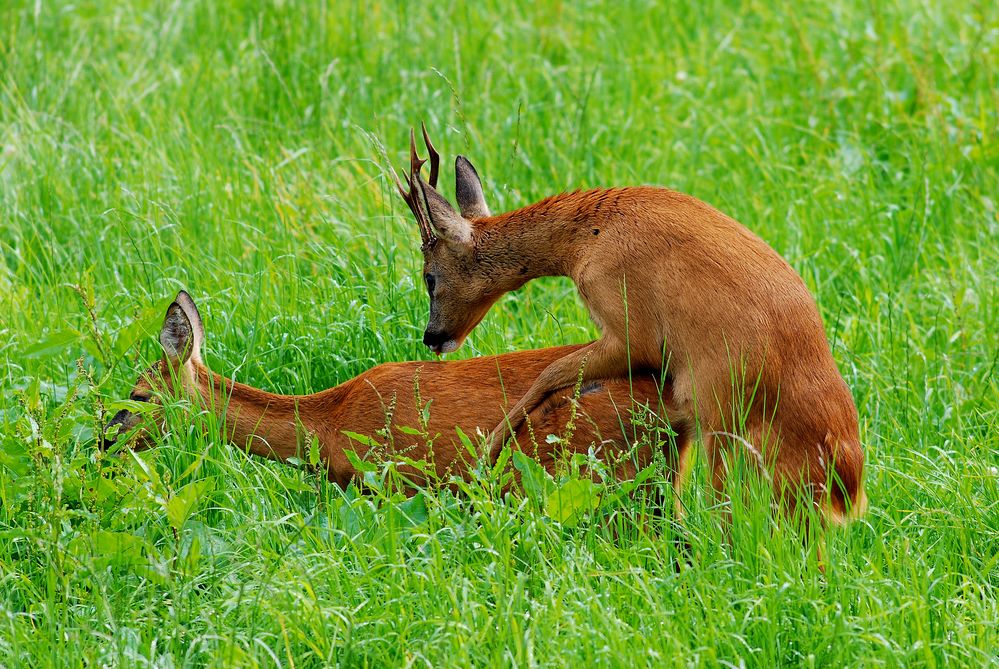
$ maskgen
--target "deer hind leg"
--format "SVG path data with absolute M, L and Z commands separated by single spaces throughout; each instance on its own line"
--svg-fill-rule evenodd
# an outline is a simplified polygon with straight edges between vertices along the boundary
M 685 421 L 677 421 L 674 428 L 678 433 L 673 443 L 665 447 L 676 452 L 670 454 L 668 460 L 676 463 L 672 481 L 673 493 L 674 520 L 678 523 L 682 523 L 684 516 L 684 511 L 681 496 L 689 474 L 690 464 L 690 457 L 692 437 L 690 427 Z
M 722 441 L 716 433 L 708 433 L 703 436 L 703 445 L 709 469 L 709 483 L 712 505 L 721 505 L 725 498 L 725 488 L 727 480 L 728 469 Z
M 730 491 L 726 489 L 731 467 L 739 464 L 746 468 L 743 475 L 751 472 L 772 483 L 772 479 L 761 444 L 762 440 L 759 432 L 755 430 L 747 430 L 744 435 L 726 431 L 715 431 L 704 433 L 703 443 L 710 472 L 710 487 L 712 504 L 720 508 L 723 516 L 727 521 L 731 520 L 731 508 L 728 504 Z M 744 495 L 743 500 L 747 500 L 748 490 L 744 490 L 740 494 Z
M 565 387 L 575 384 L 582 368 L 584 380 L 589 380 L 625 376 L 628 370 L 627 352 L 616 340 L 605 337 L 553 362 L 540 374 L 526 393 L 515 405 L 500 424 L 491 432 L 488 442 L 490 457 L 493 462 L 497 459 L 506 441 L 508 433 L 515 434 L 522 424 L 526 415 L 538 407 L 548 394 Z

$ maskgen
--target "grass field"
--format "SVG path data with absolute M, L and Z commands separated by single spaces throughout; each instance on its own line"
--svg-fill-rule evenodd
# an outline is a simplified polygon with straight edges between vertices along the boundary
M 999 659 L 999 415 L 997 398 L 999 227 L 999 5 L 985 2 L 792 3 L 746 2 L 499 3 L 265 2 L 5 2 L 0 16 L 0 666 L 643 666 L 994 666 Z M 817 298 L 838 363 L 856 398 L 868 461 L 866 519 L 828 536 L 825 574 L 815 568 L 813 544 L 774 524 L 764 503 L 738 512 L 728 537 L 704 492 L 704 461 L 694 464 L 685 531 L 698 559 L 678 571 L 674 548 L 637 527 L 612 532 L 605 517 L 560 527 L 530 498 L 497 499 L 485 483 L 475 502 L 428 491 L 408 517 L 389 491 L 359 498 L 298 469 L 254 459 L 203 435 L 199 420 L 174 416 L 160 448 L 139 461 L 104 457 L 93 446 L 94 431 L 159 349 L 154 338 L 167 303 L 182 286 L 198 300 L 208 328 L 207 360 L 215 370 L 277 392 L 313 392 L 343 381 L 379 362 L 430 358 L 420 341 L 427 309 L 415 223 L 386 179 L 386 165 L 404 165 L 408 127 L 425 118 L 446 157 L 462 151 L 476 162 L 496 212 L 579 186 L 657 183 L 695 194 L 747 224 L 792 262 Z M 458 356 L 587 341 L 596 334 L 570 282 L 543 279 L 502 300 Z

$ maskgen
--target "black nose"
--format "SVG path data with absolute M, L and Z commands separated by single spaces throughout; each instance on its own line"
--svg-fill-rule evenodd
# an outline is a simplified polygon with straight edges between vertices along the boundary
M 446 342 L 449 338 L 447 334 L 442 332 L 433 332 L 429 330 L 426 330 L 423 338 L 423 342 L 427 347 L 434 348 L 438 348 Z
M 129 412 L 126 410 L 119 410 L 112 418 L 104 428 L 104 434 L 101 435 L 100 446 L 101 450 L 105 451 L 112 447 L 116 443 L 117 435 L 110 437 L 107 436 L 107 432 L 117 425 L 118 431 L 122 430 L 125 422 L 129 417 Z

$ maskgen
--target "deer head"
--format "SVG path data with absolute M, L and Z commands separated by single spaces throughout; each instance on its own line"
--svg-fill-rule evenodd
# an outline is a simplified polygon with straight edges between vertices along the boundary
M 163 358 L 141 374 L 128 398 L 136 402 L 148 402 L 157 406 L 151 410 L 140 412 L 123 409 L 117 412 L 105 428 L 105 433 L 101 445 L 105 450 L 115 444 L 118 436 L 128 432 L 134 432 L 133 447 L 139 450 L 150 445 L 150 440 L 146 426 L 160 419 L 161 410 L 159 406 L 163 396 L 176 396 L 181 391 L 193 388 L 195 383 L 195 364 L 201 364 L 201 349 L 205 338 L 203 324 L 196 306 L 187 292 L 181 290 L 175 300 L 168 308 L 159 336 L 159 341 L 163 351 Z
M 511 289 L 503 278 L 490 270 L 477 252 L 478 235 L 476 221 L 490 216 L 478 174 L 469 160 L 460 154 L 455 161 L 455 187 L 458 211 L 437 190 L 440 158 L 423 124 L 422 132 L 430 164 L 429 183 L 422 178 L 421 168 L 428 161 L 418 156 L 414 131 L 410 132 L 410 169 L 406 176 L 407 189 L 403 188 L 397 174 L 393 173 L 398 190 L 416 218 L 421 234 L 424 263 L 423 276 L 430 299 L 430 314 L 423 341 L 435 354 L 448 353 L 458 349 L 466 337 L 478 324 L 498 298 Z

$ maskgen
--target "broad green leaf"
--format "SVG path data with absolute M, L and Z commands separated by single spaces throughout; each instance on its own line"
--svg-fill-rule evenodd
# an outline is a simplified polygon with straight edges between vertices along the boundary
M 344 453 L 355 470 L 359 472 L 369 473 L 377 471 L 377 466 L 373 463 L 362 460 L 353 450 L 345 449 Z
M 195 534 L 192 538 L 186 552 L 182 557 L 184 570 L 187 574 L 192 575 L 197 573 L 201 555 L 201 542 L 200 537 Z
M 100 359 L 103 357 L 103 353 L 93 336 L 88 336 L 81 339 L 81 344 L 84 350 L 88 353 L 95 359 Z
M 430 463 L 423 459 L 418 460 L 399 454 L 395 454 L 394 459 L 398 464 L 408 466 L 421 473 L 429 477 L 434 476 L 436 472 L 435 468 Z
M 420 525 L 426 522 L 428 518 L 428 511 L 423 493 L 419 493 L 414 496 L 396 505 L 397 510 L 399 511 L 405 520 L 405 525 L 412 526 Z
M 362 502 L 357 502 L 357 500 L 341 500 L 337 509 L 337 515 L 340 527 L 350 536 L 357 536 L 365 525 L 363 521 L 361 507 Z
M 656 473 L 656 469 L 655 465 L 649 465 L 637 473 L 634 479 L 622 482 L 616 489 L 613 489 L 613 494 L 607 496 L 602 499 L 600 504 L 601 508 L 610 508 L 626 498 L 630 495 L 639 487 L 647 481 Z
M 124 495 L 122 490 L 120 490 L 118 481 L 107 478 L 98 474 L 91 474 L 82 484 L 85 488 L 85 496 L 87 503 L 104 509 L 111 510 L 121 503 L 121 500 Z
M 129 533 L 104 530 L 97 530 L 91 535 L 78 535 L 69 545 L 70 552 L 80 557 L 89 556 L 98 567 L 115 566 L 123 566 L 144 567 L 148 565 L 147 555 L 154 555 L 154 550 L 143 538 Z
M 310 466 L 315 467 L 319 464 L 320 460 L 321 451 L 318 438 L 316 435 L 312 435 L 310 441 L 308 456 L 308 461 Z
M 505 446 L 500 453 L 495 464 L 492 469 L 493 474 L 502 474 L 506 468 L 506 466 L 510 459 L 512 450 L 509 446 Z
M 0 465 L 6 468 L 16 477 L 25 476 L 30 472 L 31 466 L 31 459 L 29 454 L 27 442 L 19 439 L 10 438 L 12 439 L 5 439 L 0 449 Z
M 368 436 L 345 430 L 340 431 L 350 439 L 369 447 L 374 448 L 380 446 L 378 441 Z
M 164 493 L 164 489 L 161 478 L 156 470 L 156 461 L 158 458 L 158 451 L 154 449 L 139 452 L 129 449 L 127 452 L 129 458 L 134 466 L 134 472 L 140 480 L 148 480 L 151 484 L 154 491 L 158 494 Z
M 126 410 L 134 414 L 144 414 L 156 410 L 161 407 L 157 403 L 136 401 L 127 399 L 120 399 L 114 401 L 107 405 L 106 411 L 112 414 L 122 410 Z
M 469 436 L 459 427 L 455 425 L 455 430 L 458 437 L 470 457 L 474 460 L 478 455 L 476 450 Z
M 416 436 L 422 435 L 422 432 L 419 430 L 411 427 L 399 425 L 395 428 L 404 434 Z
M 94 440 L 95 431 L 92 424 L 74 424 L 70 426 L 69 433 L 70 438 L 77 443 L 88 443 Z
M 79 342 L 83 335 L 77 330 L 70 329 L 57 332 L 52 334 L 22 351 L 22 356 L 26 358 L 32 358 L 39 357 L 62 350 L 75 343 Z
M 552 478 L 537 461 L 520 451 L 515 451 L 512 456 L 513 465 L 521 474 L 521 483 L 526 493 L 531 496 L 544 500 L 556 486 Z
M 140 538 L 129 533 L 100 530 L 93 535 L 93 549 L 95 554 L 112 556 L 115 562 L 122 563 L 130 563 L 143 562 L 143 554 L 145 547 L 145 542 Z
M 212 482 L 209 478 L 189 483 L 181 488 L 167 503 L 166 513 L 171 526 L 178 530 L 182 527 L 184 523 L 197 509 L 198 504 L 205 494 Z
M 590 480 L 586 479 L 571 479 L 549 495 L 545 505 L 545 514 L 563 525 L 571 527 L 576 525 L 585 514 L 595 509 L 599 504 L 599 487 Z

